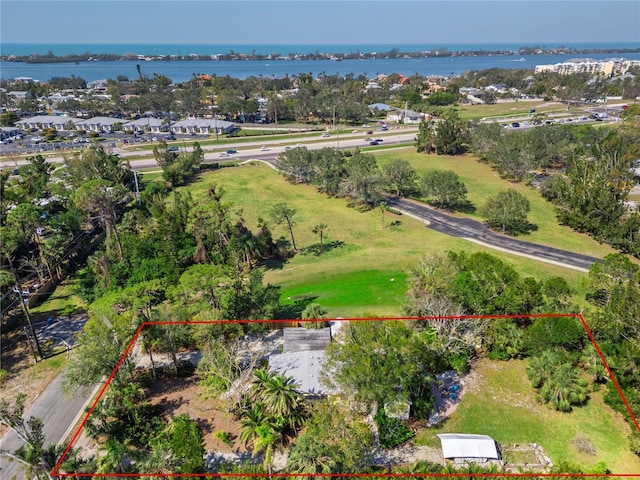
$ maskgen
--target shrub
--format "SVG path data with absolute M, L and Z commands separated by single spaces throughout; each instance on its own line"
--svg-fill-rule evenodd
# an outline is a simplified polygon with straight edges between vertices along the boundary
M 384 449 L 391 449 L 403 443 L 414 436 L 414 434 L 401 420 L 387 417 L 381 405 L 379 407 L 374 419 L 378 427 L 380 444 Z
M 573 439 L 572 443 L 574 447 L 578 452 L 586 454 L 592 456 L 596 455 L 596 448 L 588 437 L 582 434 L 579 434 Z
M 214 437 L 219 439 L 220 440 L 226 445 L 230 447 L 231 447 L 233 442 L 230 439 L 227 432 L 223 430 L 219 430 L 214 433 Z

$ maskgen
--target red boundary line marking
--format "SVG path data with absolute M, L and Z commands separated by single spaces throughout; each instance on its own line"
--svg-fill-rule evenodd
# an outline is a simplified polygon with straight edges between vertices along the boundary
M 383 473 L 348 473 L 333 474 L 309 473 L 305 474 L 297 473 L 248 474 L 232 473 L 174 474 L 170 473 L 89 473 L 59 473 L 58 470 L 68 454 L 95 408 L 135 343 L 143 328 L 147 326 L 160 325 L 235 324 L 286 323 L 296 322 L 301 323 L 318 321 L 314 319 L 260 319 L 256 320 L 220 320 L 143 322 L 138 329 L 109 377 L 106 381 L 75 434 L 50 474 L 54 477 L 136 477 L 156 475 L 166 477 L 238 477 L 242 478 L 261 477 L 306 477 L 310 478 L 317 477 L 369 477 L 373 478 L 394 477 L 504 477 L 523 477 L 532 478 L 555 477 L 587 478 L 592 477 L 640 477 L 640 473 L 585 474 L 551 473 L 528 474 L 524 473 L 431 473 L 427 474 Z M 378 317 L 364 318 L 360 317 L 342 318 L 327 318 L 322 321 L 347 321 L 351 322 L 364 321 L 400 321 L 472 319 L 529 318 L 548 318 L 571 317 L 578 318 L 584 327 L 621 399 L 638 431 L 640 432 L 640 424 L 633 412 L 582 314 L 541 314 L 432 316 Z

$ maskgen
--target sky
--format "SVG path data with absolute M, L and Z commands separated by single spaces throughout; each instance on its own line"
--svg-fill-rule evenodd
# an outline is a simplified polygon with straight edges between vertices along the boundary
M 70 1 L 48 0 L 0 0 L 0 43 L 148 43 L 171 44 L 322 44 L 399 44 L 519 43 L 523 45 L 590 42 L 640 42 L 640 0 L 450 0 L 442 1 L 420 0 L 298 0 L 292 1 L 252 0 L 197 1 L 155 0 L 84 0 Z

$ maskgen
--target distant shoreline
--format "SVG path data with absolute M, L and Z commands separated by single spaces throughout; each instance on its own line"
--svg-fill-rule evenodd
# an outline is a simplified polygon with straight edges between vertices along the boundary
M 531 47 L 521 47 L 516 50 L 491 50 L 479 49 L 459 51 L 451 51 L 446 48 L 436 48 L 428 50 L 404 51 L 396 47 L 384 52 L 373 52 L 329 53 L 325 52 L 305 53 L 291 53 L 283 54 L 279 53 L 263 54 L 234 52 L 205 55 L 200 54 L 176 55 L 156 54 L 150 55 L 102 53 L 91 53 L 56 55 L 51 52 L 44 54 L 16 55 L 0 55 L 0 61 L 17 62 L 34 64 L 57 63 L 75 63 L 91 61 L 189 61 L 212 60 L 264 61 L 315 60 L 333 60 L 337 61 L 359 59 L 435 58 L 451 57 L 496 56 L 549 55 L 557 54 L 574 55 L 602 54 L 621 55 L 640 52 L 640 48 L 590 48 L 582 49 L 565 47 L 548 48 L 533 46 Z

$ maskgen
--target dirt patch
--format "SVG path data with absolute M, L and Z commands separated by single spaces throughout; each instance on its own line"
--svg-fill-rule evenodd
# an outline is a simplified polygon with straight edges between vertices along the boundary
M 50 358 L 35 364 L 33 355 L 28 345 L 27 338 L 21 327 L 2 333 L 0 351 L 0 365 L 7 373 L 1 384 L 2 398 L 12 403 L 18 393 L 26 394 L 25 408 L 31 405 L 35 400 L 56 376 L 59 372 L 59 367 L 64 359 L 55 357 Z M 0 438 L 6 433 L 7 427 L 0 426 Z
M 241 429 L 240 424 L 229 410 L 229 402 L 216 398 L 206 398 L 199 386 L 199 378 L 196 374 L 186 378 L 159 378 L 153 381 L 146 391 L 151 403 L 160 405 L 166 420 L 175 415 L 186 414 L 198 424 L 203 434 L 206 452 L 248 452 L 244 445 L 238 438 Z M 225 431 L 230 444 L 230 446 L 215 436 L 216 432 Z

